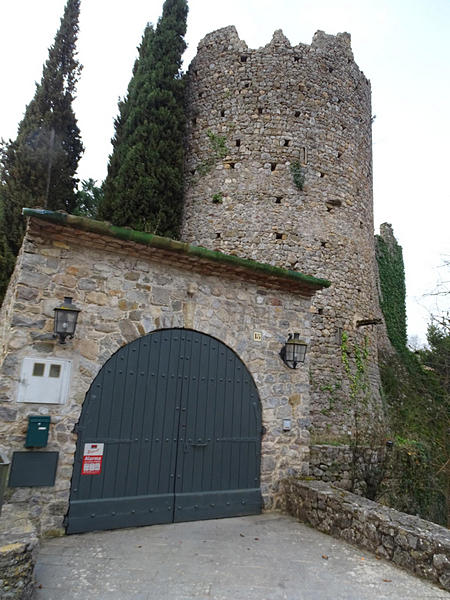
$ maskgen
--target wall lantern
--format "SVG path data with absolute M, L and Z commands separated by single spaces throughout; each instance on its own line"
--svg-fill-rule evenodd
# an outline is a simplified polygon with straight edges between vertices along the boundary
M 76 327 L 78 314 L 81 310 L 74 305 L 73 306 L 71 297 L 64 297 L 64 301 L 62 305 L 54 309 L 55 314 L 54 317 L 54 337 L 59 337 L 60 344 L 65 344 L 66 337 L 73 338 Z
M 299 363 L 303 363 L 305 359 L 307 345 L 305 341 L 300 339 L 299 333 L 289 334 L 287 341 L 280 351 L 280 355 L 285 364 L 290 368 L 295 369 Z

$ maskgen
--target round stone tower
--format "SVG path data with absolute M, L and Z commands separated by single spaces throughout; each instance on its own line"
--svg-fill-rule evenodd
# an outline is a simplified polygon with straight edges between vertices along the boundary
M 182 237 L 186 242 L 272 264 L 330 280 L 332 286 L 316 295 L 312 315 L 313 336 L 309 350 L 311 377 L 311 411 L 313 438 L 323 440 L 359 436 L 362 422 L 381 422 L 375 322 L 380 316 L 376 281 L 372 199 L 371 98 L 370 84 L 354 61 L 348 34 L 328 35 L 318 31 L 309 45 L 292 46 L 280 30 L 268 45 L 257 50 L 249 49 L 232 26 L 207 35 L 200 43 L 188 72 L 187 105 L 186 183 L 185 208 Z

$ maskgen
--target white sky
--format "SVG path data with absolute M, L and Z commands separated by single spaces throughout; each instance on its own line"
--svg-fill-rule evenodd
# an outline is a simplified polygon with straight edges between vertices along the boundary
M 226 0 L 189 0 L 186 67 L 194 55 L 199 40 L 210 31 L 233 24 L 251 49 L 268 44 L 274 30 L 281 28 L 292 44 L 311 43 L 314 32 L 319 29 L 333 34 L 344 31 L 351 33 L 353 50 L 357 64 L 371 81 L 373 112 L 376 117 L 373 129 L 375 226 L 387 221 L 393 225 L 395 235 L 403 248 L 406 266 L 408 298 L 407 302 L 409 334 L 424 339 L 430 311 L 450 309 L 450 297 L 436 301 L 422 296 L 435 289 L 438 281 L 450 277 L 439 268 L 445 257 L 450 258 L 450 186 L 446 177 L 450 170 L 448 144 L 450 137 L 450 0 Z M 79 58 L 84 67 L 78 87 L 78 97 L 74 106 L 86 151 L 80 163 L 78 175 L 82 179 L 92 177 L 100 183 L 105 176 L 118 98 L 125 95 L 141 36 L 147 22 L 156 22 L 161 13 L 163 0 L 81 0 Z M 34 82 L 40 80 L 42 69 L 64 10 L 65 0 L 0 0 L 0 79 L 3 88 L 0 97 L 0 138 L 14 138 L 26 105 L 34 95 Z

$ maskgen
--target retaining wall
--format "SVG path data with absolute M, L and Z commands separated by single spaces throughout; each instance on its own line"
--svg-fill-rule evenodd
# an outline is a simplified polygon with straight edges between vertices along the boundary
M 343 490 L 333 487 L 323 481 L 306 481 L 288 477 L 281 484 L 281 492 L 285 511 L 321 531 L 375 553 L 376 555 L 431 581 L 439 584 L 445 589 L 450 591 L 450 534 L 448 529 L 416 517 L 403 513 Z

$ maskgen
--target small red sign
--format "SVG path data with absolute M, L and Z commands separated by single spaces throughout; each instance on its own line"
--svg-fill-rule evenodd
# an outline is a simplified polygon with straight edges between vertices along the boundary
M 103 456 L 84 456 L 82 466 L 82 475 L 96 475 L 101 473 L 102 462 Z
M 104 444 L 94 444 L 85 444 L 84 451 L 81 474 L 84 475 L 97 475 L 101 473 L 104 448 Z

